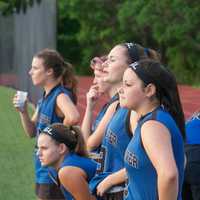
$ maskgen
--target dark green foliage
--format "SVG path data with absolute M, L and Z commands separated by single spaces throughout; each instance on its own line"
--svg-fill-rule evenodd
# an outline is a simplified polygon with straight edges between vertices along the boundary
M 68 7 L 67 5 L 67 1 L 62 1 L 64 2 L 59 2 L 58 7 L 58 23 L 57 27 L 58 31 L 57 42 L 58 51 L 61 52 L 61 53 L 67 61 L 73 63 L 76 67 L 76 65 L 80 64 L 81 54 L 80 44 L 79 43 L 76 35 L 79 31 L 80 29 L 80 25 L 78 21 L 79 20 L 74 19 L 69 17 L 69 15 L 67 11 Z M 77 68 L 77 70 L 76 71 L 81 73 L 81 68 Z
M 162 55 L 163 62 L 169 65 L 171 69 L 175 72 L 179 82 L 199 84 L 200 80 L 200 61 L 199 57 L 200 49 L 200 5 L 199 0 L 163 0 L 161 1 L 151 0 L 66 0 L 57 0 L 58 6 L 58 35 L 57 39 L 58 45 L 58 50 L 62 53 L 65 58 L 77 66 L 76 68 L 78 73 L 85 74 L 89 74 L 89 61 L 94 56 L 105 54 L 116 44 L 126 41 L 133 41 L 160 51 Z M 35 2 L 39 3 L 43 0 L 0 0 L 0 10 L 5 14 L 9 14 L 15 12 L 24 11 Z
M 15 12 L 18 13 L 21 11 L 26 12 L 28 6 L 32 6 L 34 3 L 35 2 L 39 3 L 42 1 L 40 0 L 0 0 L 0 11 L 4 14 L 2 15 L 7 15 L 15 13 Z
M 163 62 L 168 64 L 176 74 L 180 82 L 189 83 L 198 83 L 200 80 L 200 61 L 199 57 L 200 49 L 200 5 L 199 1 L 183 0 L 163 0 L 161 1 L 151 0 L 85 0 L 58 0 L 59 6 L 65 6 L 65 10 L 60 13 L 59 24 L 64 27 L 67 22 L 73 30 L 73 34 L 69 35 L 71 30 L 67 29 L 59 29 L 58 34 L 59 34 L 58 41 L 63 41 L 62 52 L 68 52 L 69 57 L 73 62 L 78 63 L 81 68 L 88 72 L 89 61 L 93 56 L 105 54 L 115 44 L 125 41 L 133 41 L 141 44 L 147 47 L 151 47 L 158 50 L 162 53 Z M 70 49 L 69 45 L 63 46 L 70 43 Z M 84 70 L 78 70 L 82 72 Z

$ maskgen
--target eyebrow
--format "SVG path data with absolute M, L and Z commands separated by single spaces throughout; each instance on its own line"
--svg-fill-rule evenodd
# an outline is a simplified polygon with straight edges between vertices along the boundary
M 112 55 L 108 57 L 108 59 L 117 58 L 119 58 L 119 56 L 113 55 L 115 56 Z

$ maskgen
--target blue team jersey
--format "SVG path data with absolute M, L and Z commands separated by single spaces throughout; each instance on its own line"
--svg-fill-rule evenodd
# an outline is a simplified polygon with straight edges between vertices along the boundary
M 62 93 L 66 94 L 68 96 L 73 100 L 72 96 L 72 92 L 68 89 L 67 89 L 60 85 L 58 85 L 52 89 L 47 96 L 43 95 L 43 98 L 39 100 L 37 110 L 38 108 L 38 117 L 36 125 L 37 135 L 36 133 L 36 138 L 37 138 L 41 131 L 46 127 L 53 123 L 57 123 L 58 122 L 62 123 L 63 122 L 63 118 L 58 117 L 55 112 L 56 100 L 58 95 Z M 35 165 L 36 179 L 36 183 L 41 183 L 39 184 L 46 183 L 53 183 L 51 179 L 49 178 L 48 173 L 47 167 L 42 167 L 38 157 L 39 156 L 35 155 Z
M 112 103 L 119 100 L 119 95 L 117 94 L 113 96 L 102 108 L 96 118 L 92 125 L 91 132 L 93 133 L 96 129 L 100 122 L 104 116 L 107 110 Z M 100 147 L 101 145 L 94 150 L 91 152 L 99 153 L 100 149 Z
M 138 124 L 132 139 L 127 148 L 124 159 L 125 161 L 125 166 L 127 171 L 128 177 L 128 181 L 127 190 L 124 199 L 127 200 L 158 200 L 157 183 L 157 176 L 156 171 L 151 162 L 142 144 L 141 137 L 141 128 L 144 122 L 148 120 L 154 120 L 158 121 L 167 127 L 171 135 L 171 139 L 174 156 L 176 163 L 179 175 L 179 189 L 178 196 L 177 200 L 181 200 L 181 190 L 183 181 L 184 173 L 184 146 L 182 137 L 180 131 L 175 122 L 172 118 L 169 113 L 164 110 L 164 109 L 160 107 L 152 112 L 147 114 L 139 120 Z
M 87 177 L 87 181 L 89 182 L 95 174 L 97 165 L 94 161 L 88 158 L 84 157 L 82 157 L 74 153 L 69 153 L 71 154 L 66 155 L 62 164 L 61 165 L 60 169 L 67 166 L 72 166 L 80 168 L 86 173 Z M 60 187 L 63 193 L 66 200 L 73 200 L 73 198 L 71 194 L 61 185 L 60 186 Z M 70 174 L 69 177 L 70 179 Z
M 92 125 L 91 131 L 94 132 L 96 129 L 99 123 L 105 114 L 109 106 L 114 102 L 118 100 L 119 100 L 119 95 L 117 94 L 113 96 L 102 108 L 98 114 L 95 120 Z
M 124 168 L 124 154 L 127 146 L 131 139 L 131 135 L 127 126 L 129 123 L 129 113 L 127 109 L 119 107 L 110 121 L 106 129 L 106 130 L 102 143 L 100 153 L 101 157 L 101 161 L 98 165 L 97 174 L 92 180 L 90 183 L 90 188 L 94 194 L 96 190 L 96 186 L 107 176 L 123 168 Z
M 193 117 L 186 122 L 186 143 L 189 144 L 200 144 L 200 112 L 192 116 Z

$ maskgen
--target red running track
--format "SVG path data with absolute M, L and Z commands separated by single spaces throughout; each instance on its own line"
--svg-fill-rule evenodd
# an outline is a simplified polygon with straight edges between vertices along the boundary
M 182 102 L 185 115 L 186 119 L 194 112 L 200 109 L 200 87 L 199 89 L 188 86 L 182 85 L 178 87 L 180 88 L 179 89 L 181 98 L 181 102 Z M 78 107 L 81 114 L 81 118 L 82 118 L 85 110 L 86 102 L 85 100 L 86 94 L 89 88 L 92 83 L 93 78 L 91 77 L 79 77 L 78 99 Z M 15 75 L 9 74 L 1 74 L 0 77 L 0 85 L 10 86 L 15 85 L 17 85 L 17 79 Z M 101 106 L 104 104 L 107 98 L 103 96 L 100 102 L 99 101 L 94 112 L 94 115 L 96 115 Z
M 189 86 L 182 85 L 178 87 L 180 88 L 179 89 L 182 105 L 183 103 L 183 108 L 185 115 L 186 119 L 192 115 L 192 113 L 200 109 L 200 89 L 194 88 Z M 85 99 L 87 91 L 92 83 L 92 77 L 79 77 L 79 81 L 78 100 L 78 107 L 81 114 L 81 117 L 83 117 L 85 109 L 86 103 L 86 99 Z M 94 112 L 94 115 L 96 115 L 101 106 L 104 104 L 107 98 L 103 96 L 100 102 L 99 101 Z

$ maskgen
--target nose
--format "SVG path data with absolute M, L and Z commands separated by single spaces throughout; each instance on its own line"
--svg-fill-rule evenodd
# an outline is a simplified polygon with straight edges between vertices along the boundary
M 28 73 L 30 75 L 32 75 L 32 68 L 31 68 Z
M 102 63 L 103 72 L 105 67 L 106 68 L 108 65 L 108 59 L 106 60 Z
M 41 150 L 38 148 L 36 152 L 36 154 L 39 158 L 41 155 Z
M 93 84 L 97 84 L 97 78 L 96 76 L 93 80 Z
M 118 90 L 119 95 L 120 94 L 124 94 L 123 86 L 122 88 L 121 86 Z

